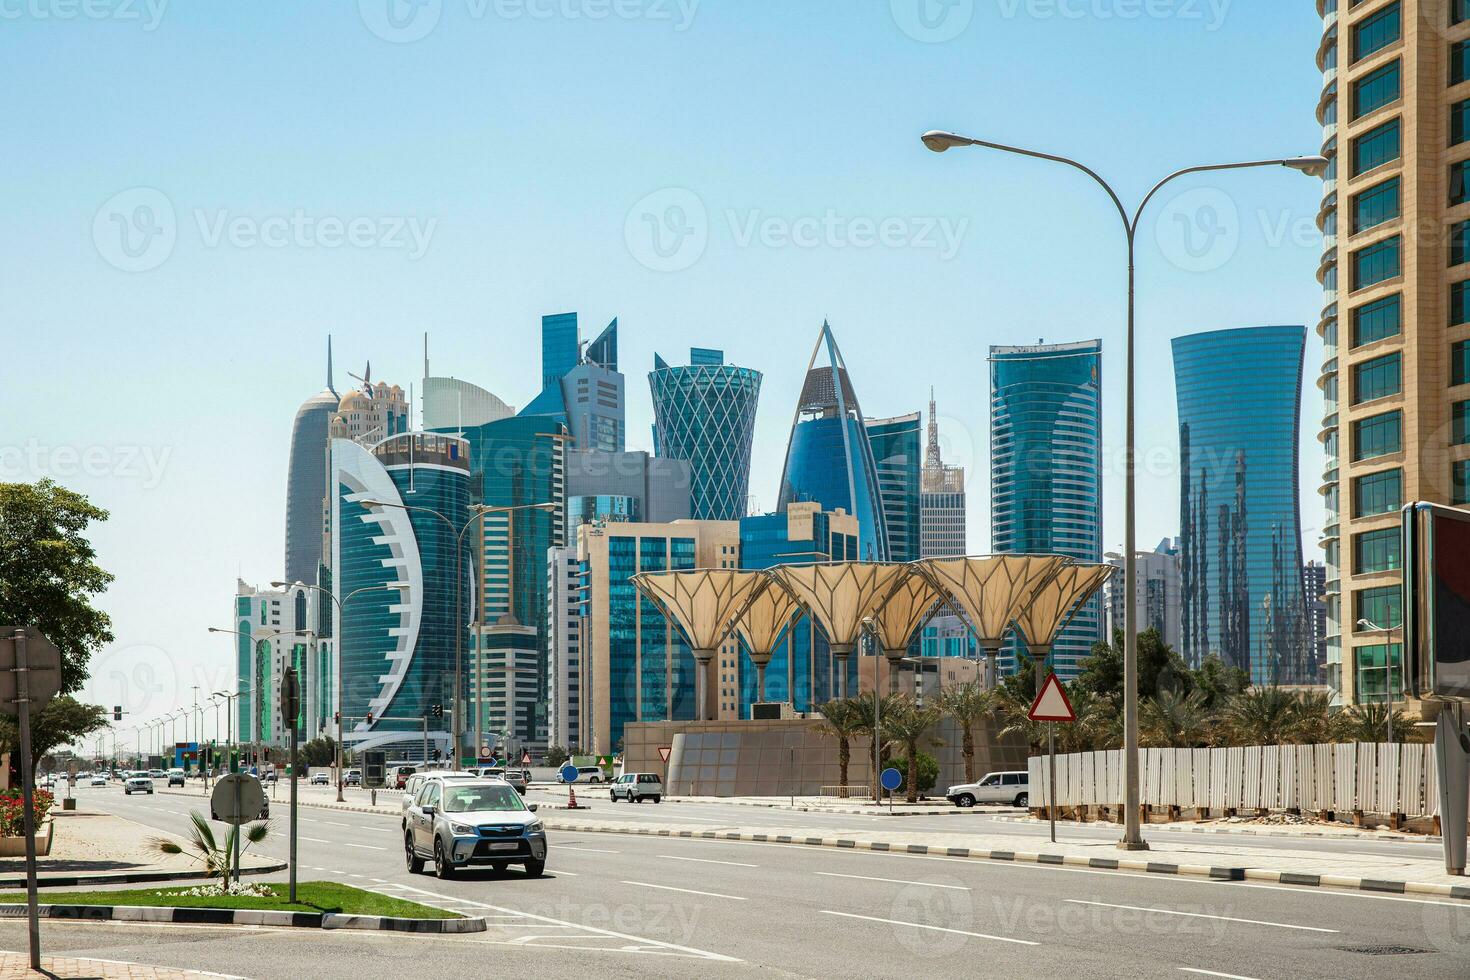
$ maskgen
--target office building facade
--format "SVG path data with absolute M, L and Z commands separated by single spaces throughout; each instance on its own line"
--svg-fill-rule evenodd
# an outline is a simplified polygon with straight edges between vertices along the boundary
M 584 346 L 580 338 L 577 313 L 567 313 L 542 317 L 542 391 L 520 414 L 524 416 L 549 416 L 565 423 L 576 447 L 582 451 L 621 452 L 626 443 L 625 379 L 618 369 L 618 322 L 615 318 L 596 338 Z
M 1184 595 L 1183 656 L 1194 665 L 1210 654 L 1249 673 L 1255 684 L 1301 684 L 1306 678 L 1308 634 L 1301 578 L 1301 534 L 1298 469 L 1298 433 L 1305 329 L 1300 326 L 1216 330 L 1172 340 L 1179 424 L 1181 553 Z
M 963 467 L 947 465 L 943 462 L 939 437 L 936 403 L 931 389 L 925 456 L 921 477 L 920 510 L 920 557 L 960 557 L 968 554 L 967 544 L 965 471 Z
M 690 464 L 682 460 L 660 458 L 638 450 L 614 453 L 573 451 L 567 453 L 565 486 L 567 540 L 575 540 L 576 528 L 586 521 L 630 521 L 650 523 L 665 523 L 692 517 L 692 481 Z
M 1071 343 L 991 347 L 991 480 L 992 548 L 995 553 L 1059 554 L 1090 563 L 1102 561 L 1101 411 L 1101 341 L 1094 340 Z M 1103 634 L 1102 596 L 1093 596 L 1057 637 L 1053 650 L 1054 668 L 1066 680 L 1070 680 Z
M 340 398 L 333 386 L 331 344 L 328 338 L 327 387 L 300 406 L 294 419 L 289 452 L 286 506 L 284 581 L 315 583 L 322 558 L 324 504 L 327 496 L 327 457 L 330 423 L 339 406 Z
M 582 577 L 575 547 L 557 547 L 549 550 L 547 557 L 547 576 L 548 672 L 551 679 L 548 712 L 548 743 L 569 749 L 582 747 L 581 714 L 581 639 Z
M 1304 599 L 1307 609 L 1308 659 L 1304 683 L 1326 685 L 1327 645 L 1327 606 L 1325 594 L 1326 582 L 1326 566 L 1319 562 L 1310 559 L 1302 568 L 1302 575 Z
M 889 556 L 892 561 L 909 562 L 921 558 L 921 486 L 922 460 L 920 416 L 918 412 L 887 419 L 868 419 L 865 423 L 874 458 L 880 497 L 880 505 L 889 546 Z
M 1135 553 L 1135 566 L 1138 583 L 1135 608 L 1137 628 L 1141 631 L 1155 629 L 1165 644 L 1177 651 L 1182 651 L 1182 622 L 1183 608 L 1182 585 L 1182 563 L 1177 542 L 1165 539 L 1152 551 Z M 1106 556 L 1107 563 L 1119 569 L 1104 585 L 1103 601 L 1106 612 L 1106 636 L 1110 638 L 1123 629 L 1125 620 L 1125 586 L 1122 553 L 1110 552 Z
M 322 636 L 318 626 L 319 606 L 324 600 L 311 588 L 293 586 L 282 589 L 260 589 L 238 580 L 233 612 L 236 654 L 236 692 L 234 728 L 239 742 L 279 749 L 289 745 L 291 721 L 280 714 L 281 681 L 288 666 L 296 666 L 302 693 L 302 708 L 295 722 L 299 736 L 306 740 L 323 733 L 332 716 L 335 695 L 334 658 L 331 638 Z
M 722 351 L 694 347 L 688 366 L 671 366 L 657 354 L 649 378 L 654 414 L 654 452 L 660 458 L 684 461 L 690 466 L 692 518 L 699 520 L 737 520 L 747 513 L 754 427 L 762 379 L 759 371 L 727 364 Z

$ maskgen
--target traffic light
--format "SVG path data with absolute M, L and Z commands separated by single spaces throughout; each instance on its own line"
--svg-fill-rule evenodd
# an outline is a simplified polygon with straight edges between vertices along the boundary
M 366 722 L 370 727 L 373 722 L 373 713 L 369 710 L 366 715 Z
M 113 709 L 113 721 L 121 721 L 123 716 L 123 708 L 119 705 L 115 705 Z
M 430 708 L 430 716 L 436 718 L 443 718 L 443 707 L 442 703 L 433 703 Z
M 338 712 L 334 712 L 334 725 L 340 726 L 341 722 L 341 714 L 339 710 Z

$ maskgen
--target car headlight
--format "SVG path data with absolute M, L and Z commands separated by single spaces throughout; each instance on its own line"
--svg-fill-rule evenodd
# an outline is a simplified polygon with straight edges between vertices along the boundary
M 464 836 L 473 835 L 478 836 L 478 832 L 475 827 L 466 825 L 451 823 L 450 828 L 454 834 Z
M 544 824 L 542 820 L 537 820 L 526 827 L 526 834 L 535 834 L 544 832 Z

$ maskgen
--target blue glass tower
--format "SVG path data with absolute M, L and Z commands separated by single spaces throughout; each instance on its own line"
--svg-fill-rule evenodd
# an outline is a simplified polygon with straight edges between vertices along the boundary
M 794 417 L 777 507 L 781 513 L 792 502 L 817 502 L 825 510 L 842 509 L 858 518 L 860 555 L 863 560 L 888 561 L 890 554 L 876 464 L 859 403 L 829 325 L 824 322 L 811 358 Z
M 654 370 L 649 375 L 655 418 L 654 440 L 655 456 L 689 462 L 691 471 L 692 517 L 703 520 L 736 520 L 746 515 L 754 426 L 762 376 L 758 371 L 725 364 L 723 351 L 694 348 L 689 366 L 672 367 L 656 354 Z
M 888 540 L 890 560 L 904 563 L 920 559 L 922 446 L 920 436 L 921 420 L 918 412 L 889 419 L 869 419 L 866 426 L 875 462 L 881 498 L 881 510 Z
M 996 553 L 1062 554 L 1086 562 L 1102 561 L 1101 409 L 1100 392 L 1101 341 L 1094 340 L 1062 344 L 990 348 L 991 380 L 991 467 L 992 547 Z M 1078 662 L 1090 654 L 1092 644 L 1103 637 L 1102 599 L 1096 596 L 1074 615 L 1053 646 L 1054 669 L 1067 681 L 1076 676 Z
M 616 318 L 583 350 L 579 336 L 577 313 L 568 313 L 542 317 L 543 388 L 536 398 L 518 414 L 522 416 L 548 416 L 565 423 L 579 450 L 620 453 L 625 447 L 626 437 L 624 376 L 617 370 L 618 324 Z
M 1179 422 L 1181 498 L 1180 503 L 1184 654 L 1193 664 L 1210 654 L 1248 671 L 1254 684 L 1310 682 L 1306 604 L 1301 581 L 1302 556 L 1299 499 L 1298 438 L 1305 331 L 1302 326 L 1268 326 L 1211 331 L 1172 340 Z

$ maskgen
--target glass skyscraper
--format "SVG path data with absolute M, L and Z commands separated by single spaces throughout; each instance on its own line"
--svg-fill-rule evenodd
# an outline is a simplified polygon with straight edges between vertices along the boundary
M 914 561 L 921 557 L 921 488 L 922 454 L 920 434 L 920 414 L 913 413 L 889 419 L 868 419 L 866 425 L 875 463 L 881 499 L 881 506 L 889 547 L 890 560 L 902 562 Z
M 536 398 L 518 414 L 522 416 L 550 416 L 566 424 L 577 448 L 584 451 L 619 452 L 625 448 L 626 436 L 624 376 L 617 370 L 618 323 L 615 318 L 583 351 L 576 312 L 542 317 L 543 388 Z
M 1173 339 L 1180 447 L 1180 545 L 1183 567 L 1183 653 L 1192 664 L 1213 653 L 1229 665 L 1248 670 L 1254 683 L 1307 683 L 1310 632 L 1301 577 L 1302 562 L 1298 467 L 1298 440 L 1305 331 L 1303 326 L 1269 326 L 1206 332 Z
M 671 366 L 657 355 L 649 377 L 655 418 L 654 449 L 657 457 L 687 461 L 691 469 L 692 517 L 702 520 L 734 520 L 746 515 L 754 426 L 762 376 L 758 371 L 725 364 L 723 351 L 692 348 L 690 366 Z
M 323 508 L 327 495 L 327 458 L 330 422 L 338 407 L 340 399 L 332 384 L 331 342 L 328 338 L 327 387 L 300 406 L 293 423 L 288 471 L 285 542 L 285 581 L 315 584 L 322 557 L 322 528 Z
M 1086 562 L 1102 561 L 1101 417 L 1100 387 L 1101 341 L 1092 340 L 1061 344 L 991 347 L 991 470 L 992 542 L 995 553 L 1061 554 Z M 1076 676 L 1078 661 L 1090 655 L 1091 645 L 1103 636 L 1101 596 L 1094 596 L 1058 636 L 1053 649 L 1054 670 L 1066 681 Z
M 889 561 L 889 548 L 876 462 L 858 401 L 829 324 L 824 322 L 810 361 L 794 417 L 778 501 L 778 513 L 794 502 L 816 502 L 825 510 L 842 510 L 858 518 L 860 559 L 878 561 Z

